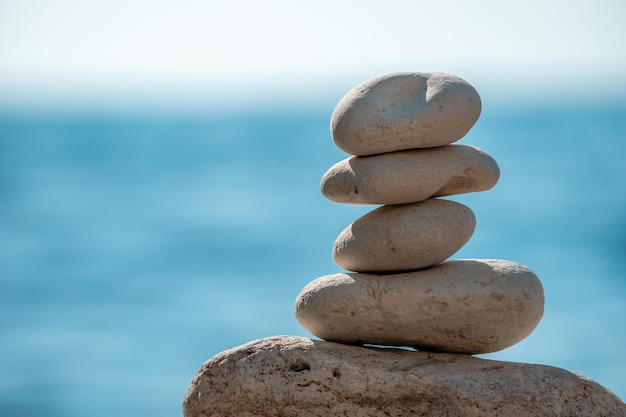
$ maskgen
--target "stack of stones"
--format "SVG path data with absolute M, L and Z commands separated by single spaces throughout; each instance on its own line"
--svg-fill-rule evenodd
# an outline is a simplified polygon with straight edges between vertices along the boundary
M 626 405 L 605 387 L 577 373 L 549 366 L 480 359 L 471 354 L 499 351 L 520 341 L 536 327 L 543 313 L 543 289 L 537 277 L 527 268 L 511 261 L 478 259 L 447 260 L 469 240 L 475 228 L 475 215 L 464 205 L 438 197 L 487 190 L 497 182 L 500 170 L 492 158 L 475 147 L 451 144 L 467 134 L 482 111 L 477 91 L 459 77 L 440 73 L 399 73 L 376 78 L 355 88 L 342 99 L 332 116 L 331 129 L 336 144 L 352 156 L 332 167 L 322 178 L 322 194 L 339 203 L 382 205 L 349 225 L 337 238 L 333 252 L 337 264 L 350 272 L 324 276 L 309 283 L 296 298 L 295 315 L 304 328 L 323 340 L 297 336 L 272 336 L 226 350 L 205 362 L 193 379 L 183 401 L 184 417 L 302 417 L 507 416 L 551 417 L 626 416 Z M 394 349 L 387 346 L 413 347 L 417 349 Z
M 541 283 L 532 271 L 514 262 L 478 259 L 446 261 L 469 240 L 475 229 L 475 216 L 467 206 L 438 197 L 488 190 L 495 185 L 499 177 L 499 167 L 489 155 L 476 147 L 453 144 L 469 131 L 481 113 L 481 100 L 474 88 L 461 78 L 443 73 L 395 73 L 367 81 L 349 92 L 338 104 L 331 119 L 331 132 L 336 145 L 351 156 L 330 168 L 321 180 L 321 193 L 330 200 L 341 203 L 382 205 L 349 225 L 336 239 L 333 250 L 334 259 L 339 266 L 354 273 L 334 274 L 317 279 L 305 287 L 296 300 L 295 313 L 300 324 L 313 334 L 325 340 L 351 344 L 406 346 L 433 351 L 473 354 L 498 351 L 519 342 L 535 328 L 543 314 L 544 299 Z

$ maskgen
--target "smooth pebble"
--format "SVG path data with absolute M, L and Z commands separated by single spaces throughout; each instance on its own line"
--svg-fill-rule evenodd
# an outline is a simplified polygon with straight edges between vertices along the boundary
M 493 158 L 483 151 L 475 147 L 455 144 L 436 148 L 400 151 L 376 155 L 359 157 L 355 156 L 342 160 L 330 168 L 323 176 L 320 186 L 322 194 L 331 201 L 352 204 L 402 204 L 422 201 L 432 196 L 441 196 L 461 194 L 488 190 L 497 183 L 500 173 L 498 165 Z
M 364 156 L 407 149 L 443 146 L 457 141 L 467 133 L 478 119 L 481 111 L 481 100 L 475 89 L 466 81 L 454 75 L 438 72 L 407 72 L 388 74 L 369 80 L 354 88 L 341 99 L 331 116 L 331 134 L 337 146 L 348 154 Z
M 336 239 L 333 249 L 333 256 L 336 263 L 344 269 L 360 272 L 389 272 L 421 269 L 434 265 L 447 259 L 461 248 L 472 236 L 476 223 L 474 214 L 468 207 L 453 201 L 432 198 L 418 203 L 400 205 L 382 206 L 366 214 L 345 228 Z
M 296 298 L 295 315 L 300 324 L 315 336 L 330 341 L 351 344 L 367 344 L 397 346 L 409 346 L 424 350 L 472 354 L 495 352 L 516 344 L 531 333 L 543 316 L 544 298 L 542 285 L 534 273 L 520 264 L 503 260 L 468 259 L 447 261 L 431 268 L 407 273 L 380 275 L 356 273 L 342 273 L 325 276 L 310 282 Z

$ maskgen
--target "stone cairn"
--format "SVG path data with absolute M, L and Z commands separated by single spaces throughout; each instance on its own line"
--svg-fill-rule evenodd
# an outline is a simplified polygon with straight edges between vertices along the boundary
M 338 104 L 331 119 L 331 133 L 337 146 L 352 156 L 332 166 L 321 179 L 322 194 L 338 203 L 382 205 L 350 224 L 336 239 L 332 254 L 337 264 L 350 272 L 328 275 L 310 282 L 296 298 L 295 316 L 303 327 L 321 340 L 292 336 L 275 336 L 253 341 L 221 353 L 204 363 L 189 387 L 182 405 L 185 417 L 234 416 L 296 417 L 364 416 L 626 416 L 626 404 L 601 385 L 581 375 L 551 366 L 484 360 L 470 355 L 498 351 L 518 343 L 532 332 L 543 316 L 544 298 L 541 283 L 530 269 L 511 261 L 487 259 L 447 260 L 471 238 L 475 228 L 475 216 L 467 206 L 439 197 L 488 190 L 498 182 L 499 168 L 491 157 L 476 147 L 453 144 L 468 132 L 481 114 L 481 99 L 473 87 L 464 80 L 446 73 L 395 73 L 369 80 L 350 91 Z M 393 345 L 415 349 L 393 349 Z
M 356 273 L 325 276 L 310 283 L 297 298 L 295 310 L 297 319 L 304 328 L 322 339 L 344 343 L 407 346 L 434 351 L 472 354 L 494 352 L 508 347 L 528 336 L 542 318 L 544 301 L 541 283 L 531 271 L 510 261 L 477 259 L 444 262 L 470 239 L 476 225 L 474 213 L 464 205 L 437 197 L 488 190 L 499 180 L 499 167 L 489 155 L 475 147 L 451 144 L 466 135 L 481 113 L 481 98 L 472 86 L 458 77 L 441 73 L 397 73 L 373 79 L 353 89 L 338 103 L 331 120 L 331 132 L 337 146 L 352 156 L 334 165 L 321 179 L 321 192 L 330 200 L 341 203 L 383 205 L 350 224 L 335 240 L 333 255 L 338 266 Z

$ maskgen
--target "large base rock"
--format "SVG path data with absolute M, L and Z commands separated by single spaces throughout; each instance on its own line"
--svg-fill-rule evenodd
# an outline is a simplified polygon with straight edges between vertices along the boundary
M 278 417 L 335 416 L 363 417 L 368 416 L 461 416 L 465 417 L 482 416 L 560 416 L 575 417 L 626 416 L 626 405 L 607 389 L 583 376 L 554 367 L 487 360 L 464 355 L 351 346 L 290 336 L 279 336 L 251 342 L 223 352 L 206 362 L 194 379 L 184 399 L 183 408 L 185 417 L 250 416 Z

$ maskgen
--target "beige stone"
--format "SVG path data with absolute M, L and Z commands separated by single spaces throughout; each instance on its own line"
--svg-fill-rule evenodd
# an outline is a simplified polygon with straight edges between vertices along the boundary
M 382 206 L 362 216 L 342 231 L 334 243 L 333 256 L 336 263 L 344 269 L 360 272 L 388 272 L 414 270 L 429 267 L 446 260 L 461 248 L 472 236 L 476 223 L 474 214 L 469 208 L 459 203 L 447 200 L 433 198 L 417 203 L 402 205 Z
M 380 275 L 356 273 L 340 273 L 321 277 L 309 283 L 296 298 L 295 315 L 300 324 L 312 334 L 326 340 L 351 344 L 370 344 L 396 346 L 410 346 L 426 350 L 472 354 L 495 352 L 515 344 L 529 335 L 539 322 L 543 314 L 544 300 L 542 285 L 533 272 L 518 263 L 501 260 L 468 259 L 447 261 L 431 268 L 408 273 Z
M 498 166 L 494 159 L 483 151 L 475 147 L 464 145 L 449 145 L 435 148 L 401 151 L 362 157 L 351 157 L 339 162 L 330 168 L 323 176 L 320 187 L 323 195 L 330 200 L 340 203 L 359 204 L 402 204 L 422 201 L 430 197 L 452 195 L 488 190 L 496 184 L 500 174 Z
M 615 417 L 626 416 L 626 404 L 603 386 L 581 375 L 551 366 L 487 360 L 465 355 L 357 347 L 291 336 L 278 336 L 251 342 L 218 354 L 203 365 L 191 383 L 183 402 L 184 417 L 334 417 L 338 416 L 365 417 L 445 416 L 450 417 L 555 417 Z
M 342 98 L 336 107 L 331 118 L 331 134 L 337 146 L 349 154 L 362 156 L 416 148 L 427 148 L 441 146 L 455 142 L 466 134 L 478 119 L 481 111 L 481 100 L 475 89 L 463 79 L 446 73 L 407 72 L 388 74 L 366 81 L 349 92 Z

